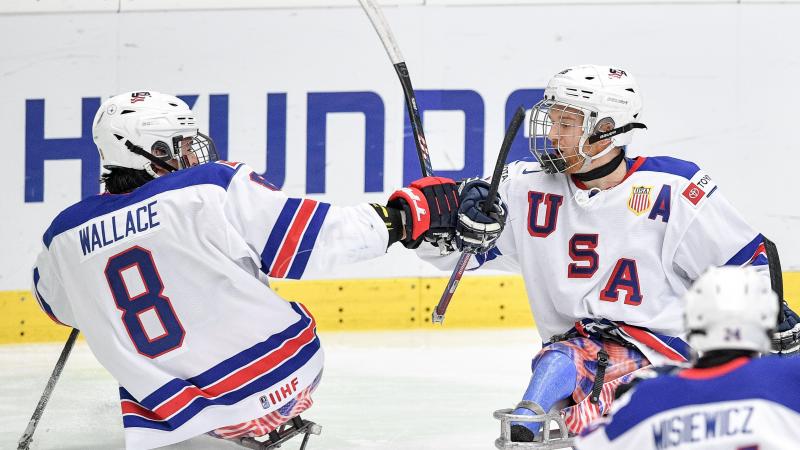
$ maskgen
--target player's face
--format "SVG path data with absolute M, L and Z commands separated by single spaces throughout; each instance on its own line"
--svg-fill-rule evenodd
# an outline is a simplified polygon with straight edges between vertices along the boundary
M 188 137 L 180 140 L 178 143 L 180 154 L 184 161 L 185 167 L 192 167 L 199 164 L 198 158 L 191 149 L 192 137 Z M 166 161 L 166 163 L 175 168 L 178 169 L 180 168 L 179 162 L 174 158 Z M 162 157 L 167 156 L 166 152 L 157 149 L 153 151 L 155 156 Z M 160 175 L 165 175 L 167 171 L 157 166 L 153 166 L 154 170 Z
M 547 135 L 552 147 L 556 149 L 558 155 L 565 159 L 567 170 L 563 173 L 576 173 L 581 167 L 583 158 L 579 155 L 578 148 L 583 131 L 584 114 L 579 110 L 568 107 L 559 107 L 553 106 L 548 112 L 548 117 L 552 124 Z
M 192 137 L 182 139 L 180 142 L 180 146 L 181 154 L 187 167 L 193 167 L 199 164 L 199 161 L 197 156 L 192 150 L 191 146 L 193 139 Z

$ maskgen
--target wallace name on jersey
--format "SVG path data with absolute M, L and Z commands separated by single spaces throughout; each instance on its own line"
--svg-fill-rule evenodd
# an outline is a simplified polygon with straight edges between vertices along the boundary
M 158 212 L 156 208 L 158 201 L 152 201 L 144 205 L 137 205 L 133 207 L 117 211 L 110 215 L 94 221 L 88 222 L 77 230 L 82 253 L 86 256 L 98 249 L 105 247 L 124 240 L 129 237 L 144 233 L 161 225 L 157 218 Z

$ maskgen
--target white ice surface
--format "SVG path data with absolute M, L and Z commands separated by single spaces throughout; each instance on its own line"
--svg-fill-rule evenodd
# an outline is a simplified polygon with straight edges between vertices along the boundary
M 439 330 L 404 332 L 382 332 L 320 333 L 327 358 L 322 382 L 314 396 L 315 405 L 303 416 L 322 425 L 322 434 L 311 438 L 308 450 L 491 449 L 495 438 L 499 436 L 499 424 L 491 415 L 494 410 L 514 406 L 530 380 L 530 360 L 540 347 L 540 341 L 534 329 L 514 330 Z M 32 449 L 114 449 L 123 447 L 123 434 L 116 382 L 96 361 L 85 343 L 78 342 L 69 360 L 34 437 Z M 0 449 L 14 449 L 30 417 L 62 348 L 62 344 L 0 345 Z M 234 449 L 239 447 L 204 435 L 166 449 Z M 283 448 L 290 450 L 300 446 L 298 441 L 286 443 Z

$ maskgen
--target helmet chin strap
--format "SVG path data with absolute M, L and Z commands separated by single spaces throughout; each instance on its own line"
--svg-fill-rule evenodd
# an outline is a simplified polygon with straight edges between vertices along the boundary
M 140 147 L 134 144 L 130 141 L 126 139 L 125 145 L 131 152 L 144 157 L 152 163 L 157 166 L 169 172 L 172 172 L 178 170 L 150 153 L 145 151 Z M 158 175 L 154 173 L 150 173 L 150 170 L 147 172 L 154 176 Z
M 625 155 L 624 149 L 619 154 L 606 163 L 589 171 L 573 174 L 573 177 L 578 180 L 584 182 L 602 178 L 608 175 L 618 168 L 624 159 Z
M 605 132 L 597 133 L 587 137 L 582 138 L 579 146 L 578 153 L 582 156 L 584 160 L 579 173 L 585 173 L 589 168 L 591 162 L 600 158 L 606 155 L 616 147 L 610 144 L 603 150 L 597 154 L 592 156 L 586 154 L 583 149 L 586 142 L 590 145 L 594 144 L 602 140 L 611 138 L 618 135 L 626 133 L 635 129 L 646 129 L 647 127 L 642 123 L 632 122 Z

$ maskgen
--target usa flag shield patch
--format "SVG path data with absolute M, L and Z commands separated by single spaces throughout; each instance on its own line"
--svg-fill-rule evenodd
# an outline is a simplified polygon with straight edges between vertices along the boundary
M 627 205 L 629 210 L 630 210 L 638 216 L 647 211 L 652 206 L 651 197 L 653 186 L 632 186 L 631 193 Z

